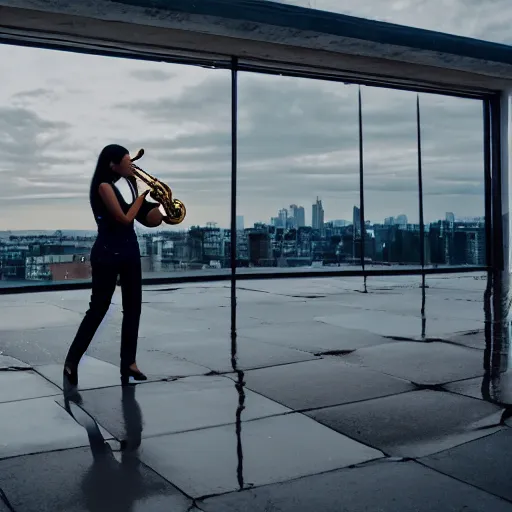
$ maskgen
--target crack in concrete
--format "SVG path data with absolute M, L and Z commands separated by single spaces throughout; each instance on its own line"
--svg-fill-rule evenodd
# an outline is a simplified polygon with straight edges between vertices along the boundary
M 270 295 L 287 297 L 308 299 L 323 298 L 327 298 L 327 295 L 318 295 L 320 294 L 312 295 L 305 295 L 301 294 L 301 295 L 282 293 L 277 293 L 265 290 L 261 290 L 242 287 L 237 287 L 237 290 L 251 291 L 259 293 L 269 294 Z
M 482 351 L 485 347 L 480 348 L 466 345 L 449 339 L 443 338 L 433 337 L 417 338 L 405 337 L 389 335 L 383 335 L 382 338 L 388 339 L 392 341 L 430 344 L 437 343 L 442 343 L 465 349 L 473 350 Z M 466 334 L 461 334 L 461 336 L 466 336 Z
M 397 336 L 391 335 L 385 335 L 387 336 L 382 336 L 383 338 L 388 339 L 393 341 L 404 342 L 406 341 L 411 342 L 417 342 L 418 340 L 414 338 Z
M 443 384 L 422 384 L 411 381 L 411 385 L 412 383 L 416 388 L 417 386 L 417 390 L 429 390 L 433 391 L 446 392 L 446 389 L 444 389 Z
M 6 495 L 2 489 L 0 489 L 0 499 L 5 505 L 9 511 L 14 512 L 15 512 L 15 510 L 13 506 L 11 504 Z
M 264 488 L 274 486 L 280 486 L 314 477 L 326 475 L 341 471 L 346 471 L 379 464 L 394 462 L 402 462 L 415 461 L 415 459 L 403 457 L 391 457 L 384 455 L 384 457 L 377 458 L 357 464 L 332 469 L 325 471 L 296 477 L 286 480 L 256 485 L 252 483 L 247 483 L 243 489 L 209 494 L 198 497 L 193 501 L 202 502 L 212 498 L 216 498 L 250 490 Z
M 385 454 L 381 449 L 371 446 L 376 450 L 380 451 L 386 456 L 382 457 L 373 459 L 360 463 L 351 465 L 340 469 L 356 469 L 388 463 L 395 463 L 408 462 L 414 460 L 413 458 L 409 457 L 390 456 Z
M 312 354 L 317 357 L 326 356 L 343 356 L 348 355 L 356 351 L 356 349 L 349 349 L 345 350 L 332 350 L 323 352 L 319 352 Z

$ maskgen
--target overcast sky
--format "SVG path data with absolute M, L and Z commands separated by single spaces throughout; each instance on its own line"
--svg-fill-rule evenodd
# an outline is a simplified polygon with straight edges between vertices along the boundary
M 0 45 L 2 80 L 0 91 L 0 171 L 2 175 L 0 229 L 95 229 L 88 201 L 88 186 L 101 147 L 113 142 L 125 145 L 133 154 L 142 146 L 147 151 L 139 165 L 168 184 L 187 207 L 187 218 L 182 227 L 213 221 L 224 227 L 229 226 L 231 153 L 230 144 L 230 72 L 169 64 L 151 63 Z M 352 219 L 353 205 L 359 205 L 357 87 L 311 80 L 244 74 L 239 75 L 239 214 L 244 216 L 246 227 L 257 221 L 268 221 L 280 209 L 294 203 L 305 206 L 307 223 L 311 223 L 311 206 L 318 195 L 323 201 L 326 219 Z M 424 161 L 425 221 L 443 218 L 447 210 L 461 216 L 480 216 L 484 214 L 483 191 L 482 115 L 480 102 L 421 94 Z M 363 87 L 365 194 L 366 218 L 374 222 L 405 212 L 411 222 L 418 222 L 416 134 L 416 94 Z M 385 2 L 374 0 L 294 0 L 290 3 L 507 43 L 512 37 L 509 29 L 512 13 L 504 0 L 405 0 Z

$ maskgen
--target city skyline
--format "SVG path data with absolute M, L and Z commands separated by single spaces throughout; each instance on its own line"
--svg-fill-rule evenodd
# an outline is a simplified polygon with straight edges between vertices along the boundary
M 271 217 L 266 220 L 261 220 L 250 224 L 245 221 L 244 215 L 236 215 L 236 230 L 241 231 L 254 229 L 259 226 L 264 226 L 291 229 L 301 227 L 307 227 L 315 229 L 321 229 L 331 226 L 337 228 L 351 226 L 355 224 L 358 231 L 360 230 L 360 209 L 354 205 L 352 219 L 330 218 L 324 218 L 323 227 L 315 227 L 312 219 L 308 221 L 307 217 L 302 223 L 293 222 L 283 223 L 281 213 L 286 212 L 288 208 L 281 208 L 276 217 Z M 35 237 L 39 232 L 45 236 L 52 236 L 59 232 L 66 236 L 70 233 L 88 233 L 94 237 L 95 229 L 75 229 L 60 228 L 56 229 L 16 229 L 0 230 L 0 238 L 11 232 L 16 237 L 20 233 Z M 165 225 L 155 228 L 148 228 L 135 222 L 135 230 L 142 235 L 154 233 L 184 231 L 188 231 L 192 228 L 217 228 L 228 231 L 231 227 L 231 223 L 227 225 L 221 225 L 216 222 L 210 221 L 202 225 L 197 224 L 184 229 L 181 224 L 176 226 L 172 229 L 166 229 Z M 458 224 L 481 224 L 485 222 L 485 216 L 460 216 L 452 212 L 445 212 L 442 216 L 424 224 L 425 228 L 443 221 Z M 411 222 L 406 214 L 401 213 L 393 216 L 378 220 L 365 219 L 366 225 L 375 226 L 416 226 L 420 224 Z M 301 205 L 290 205 L 297 208 L 301 216 L 300 210 L 305 210 Z M 293 219 L 294 215 L 288 215 L 287 220 Z
M 239 268 L 260 267 L 292 267 L 296 268 L 329 267 L 362 268 L 362 263 L 373 266 L 405 265 L 450 266 L 484 265 L 487 257 L 486 242 L 486 227 L 483 222 L 458 223 L 453 212 L 446 212 L 446 220 L 426 227 L 422 245 L 419 225 L 407 225 L 407 218 L 403 215 L 385 220 L 385 224 L 367 226 L 366 236 L 362 237 L 359 220 L 360 209 L 354 207 L 353 224 L 321 223 L 321 202 L 317 198 L 315 217 L 312 221 L 317 227 L 295 225 L 304 219 L 300 208 L 294 208 L 294 217 L 288 217 L 282 209 L 279 216 L 272 219 L 274 225 L 262 224 L 244 229 L 242 216 L 237 217 L 235 264 Z M 56 281 L 91 278 L 90 252 L 96 238 L 93 232 L 82 233 L 58 231 L 54 233 L 28 234 L 7 237 L 0 232 L 0 287 L 6 281 Z M 141 264 L 144 272 L 180 272 L 193 270 L 226 269 L 232 265 L 231 237 L 229 231 L 214 225 L 193 227 L 188 231 L 138 234 L 138 242 L 141 252 Z
M 175 196 L 188 206 L 183 228 L 212 221 L 229 227 L 231 166 L 230 71 L 180 65 L 110 58 L 12 46 L 0 46 L 4 75 L 0 98 L 0 170 L 2 174 L 0 229 L 96 229 L 87 199 L 90 180 L 101 147 L 114 141 L 123 144 L 133 153 L 142 146 L 147 150 L 140 166 L 172 187 Z M 248 224 L 266 220 L 284 205 L 301 204 L 306 208 L 306 218 L 311 219 L 311 206 L 319 195 L 328 218 L 351 220 L 353 206 L 359 204 L 359 174 L 357 86 L 295 78 L 239 73 L 238 210 Z M 453 209 L 465 218 L 484 214 L 483 152 L 481 103 L 475 100 L 421 94 L 424 203 L 425 223 L 434 221 Z M 405 213 L 413 224 L 418 222 L 416 131 L 416 93 L 363 87 L 364 186 L 366 218 L 374 222 L 397 214 L 397 210 Z M 462 2 L 444 6 L 443 28 L 447 31 L 467 30 L 466 35 L 509 39 L 508 32 L 496 25 L 499 8 L 479 8 L 472 25 L 464 28 L 454 22 L 457 15 L 469 15 Z M 388 13 L 379 3 L 363 0 L 356 8 L 344 1 L 317 0 L 315 7 L 340 10 L 357 15 L 387 16 L 410 25 L 418 2 L 396 2 Z M 420 21 L 437 28 L 430 3 L 420 2 L 424 15 Z

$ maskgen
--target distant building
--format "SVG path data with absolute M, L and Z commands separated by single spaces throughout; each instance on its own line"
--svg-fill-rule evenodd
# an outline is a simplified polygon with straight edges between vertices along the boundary
M 291 227 L 297 228 L 306 226 L 305 219 L 305 211 L 304 207 L 293 204 L 290 207 L 290 217 L 293 221 Z
M 313 229 L 322 230 L 324 226 L 324 210 L 322 205 L 322 201 L 317 197 L 316 203 L 312 207 L 312 225 Z
M 447 212 L 446 215 L 446 221 L 452 224 L 456 223 L 455 222 L 455 217 L 454 213 L 450 212 Z
M 54 263 L 49 265 L 52 281 L 59 281 L 81 279 L 92 279 L 92 269 L 89 261 L 82 261 L 82 258 L 70 263 Z
M 236 216 L 236 230 L 239 231 L 243 231 L 244 229 L 244 217 L 240 215 Z
M 288 213 L 286 209 L 280 209 L 278 213 L 279 224 L 275 227 L 279 227 L 286 228 L 287 226 Z
M 268 262 L 270 258 L 270 238 L 268 232 L 253 232 L 248 234 L 249 263 L 255 266 L 265 266 Z
M 402 226 L 406 226 L 408 223 L 408 219 L 406 215 L 402 214 L 396 217 L 396 219 L 395 223 L 398 225 Z
M 453 232 L 453 247 L 451 253 L 451 259 L 450 263 L 454 265 L 485 265 L 485 232 L 484 228 L 460 227 Z
M 90 279 L 92 275 L 91 267 L 88 255 L 61 254 L 53 255 L 52 254 L 39 256 L 27 256 L 25 264 L 25 280 L 44 280 L 59 281 L 81 279 Z
M 361 225 L 360 210 L 361 209 L 356 206 L 354 206 L 353 211 L 353 220 L 354 232 L 354 236 L 360 236 L 361 234 Z

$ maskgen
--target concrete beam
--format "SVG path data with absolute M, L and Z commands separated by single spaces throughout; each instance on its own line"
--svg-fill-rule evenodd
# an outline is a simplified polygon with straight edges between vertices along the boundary
M 60 0 L 0 0 L 0 41 L 19 43 L 27 42 L 100 52 L 124 52 L 166 60 L 177 58 L 198 58 L 226 64 L 234 54 L 246 64 L 329 74 L 349 79 L 367 79 L 388 81 L 409 86 L 439 86 L 479 92 L 508 89 L 512 82 L 512 51 L 510 47 L 329 13 L 255 0 L 173 0 L 129 0 L 117 1 L 95 0 L 71 2 Z

